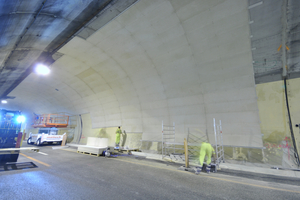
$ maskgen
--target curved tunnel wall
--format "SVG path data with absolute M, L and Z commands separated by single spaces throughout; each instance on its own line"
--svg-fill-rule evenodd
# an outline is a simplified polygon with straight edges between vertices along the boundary
M 176 138 L 180 143 L 187 134 L 187 128 L 198 134 L 213 133 L 212 119 L 222 120 L 224 143 L 228 145 L 261 147 L 262 143 L 254 81 L 251 51 L 248 14 L 248 5 L 246 0 L 213 0 L 205 1 L 189 0 L 185 1 L 177 0 L 156 0 L 151 1 L 141 0 L 125 12 L 85 40 L 79 37 L 75 37 L 58 52 L 64 54 L 52 66 L 52 74 L 47 77 L 40 77 L 31 73 L 10 95 L 18 97 L 14 100 L 14 106 L 24 110 L 29 113 L 66 112 L 76 114 L 90 113 L 93 128 L 122 126 L 127 132 L 143 132 L 143 140 L 161 140 L 161 125 L 163 119 L 165 124 L 176 123 Z

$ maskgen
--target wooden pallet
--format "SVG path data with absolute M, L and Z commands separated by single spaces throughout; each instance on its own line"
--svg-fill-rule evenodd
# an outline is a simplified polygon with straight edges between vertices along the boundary
M 77 153 L 80 153 L 93 156 L 99 157 L 100 155 L 101 154 L 97 154 L 88 152 L 77 151 Z
M 123 151 L 128 153 L 132 151 L 133 151 L 139 152 L 139 149 L 120 149 L 120 151 L 122 151 L 123 153 Z

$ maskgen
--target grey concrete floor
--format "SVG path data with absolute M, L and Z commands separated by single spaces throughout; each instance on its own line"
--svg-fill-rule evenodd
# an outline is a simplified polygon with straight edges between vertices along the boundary
M 159 162 L 138 157 L 124 155 L 113 158 L 109 158 L 78 154 L 75 149 L 69 148 L 65 149 L 53 150 L 51 144 L 40 147 L 40 153 L 24 151 L 20 154 L 18 162 L 34 162 L 39 167 L 20 170 L 0 171 L 0 199 L 6 200 L 31 199 L 29 200 L 42 199 L 85 199 L 89 200 L 96 199 L 215 199 L 300 199 L 300 187 L 296 185 L 271 181 L 264 181 L 218 173 L 204 174 L 196 175 L 190 172 L 182 171 L 178 170 L 178 165 L 170 163 Z

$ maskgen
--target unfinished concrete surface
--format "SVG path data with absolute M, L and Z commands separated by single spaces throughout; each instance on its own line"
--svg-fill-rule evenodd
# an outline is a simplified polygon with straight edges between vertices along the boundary
M 299 4 L 297 0 L 134 0 L 33 0 L 5 0 L 0 4 L 1 33 L 0 45 L 1 81 L 0 98 L 9 100 L 6 105 L 2 104 L 3 108 L 23 111 L 28 120 L 23 127 L 27 133 L 38 131 L 31 128 L 31 117 L 35 114 L 64 112 L 72 115 L 69 128 L 59 130 L 59 134 L 68 133 L 68 142 L 85 144 L 88 137 L 109 138 L 109 144 L 113 144 L 117 125 L 128 133 L 124 146 L 141 148 L 146 155 L 156 153 L 154 157 L 161 159 L 161 123 L 168 124 L 176 123 L 176 142 L 182 143 L 188 131 L 199 136 L 210 135 L 210 142 L 214 144 L 212 119 L 222 120 L 226 163 L 221 163 L 221 170 L 216 174 L 196 176 L 193 172 L 178 171 L 178 163 L 145 159 L 126 154 L 108 158 L 80 154 L 70 148 L 52 150 L 48 144 L 41 146 L 40 153 L 22 153 L 18 162 L 34 162 L 38 167 L 19 170 L 3 171 L 0 166 L 0 183 L 1 199 L 28 199 L 170 199 L 297 199 L 299 192 L 299 172 L 280 170 L 272 171 L 271 167 L 297 168 L 294 156 L 296 145 L 292 144 L 291 130 L 297 134 L 294 124 L 299 123 L 299 56 L 298 52 Z M 51 63 L 51 75 L 42 77 L 30 72 L 41 52 L 43 60 Z M 26 33 L 26 26 L 18 25 L 29 20 L 35 22 Z M 60 23 L 75 25 L 68 31 L 63 26 L 54 27 Z M 239 176 L 233 171 L 224 172 L 224 168 L 239 170 Z M 43 2 L 46 8 L 36 17 Z M 281 176 L 294 175 L 291 181 Z M 271 179 L 266 178 L 267 171 L 273 175 Z M 44 23 L 52 20 L 51 27 Z M 285 50 L 285 42 L 291 51 Z M 99 12 L 89 16 L 95 9 Z M 179 153 L 180 144 L 175 144 Z M 247 176 L 245 171 L 252 171 Z
M 169 0 L 137 1 L 133 0 L 121 1 L 101 1 L 109 4 L 61 45 L 56 50 L 52 57 L 51 74 L 45 78 L 32 73 L 8 95 L 17 97 L 2 108 L 22 110 L 30 119 L 33 114 L 64 112 L 79 116 L 73 136 L 74 142 L 84 143 L 88 136 L 94 137 L 104 135 L 113 138 L 114 130 L 118 126 L 140 139 L 140 133 L 148 150 L 158 149 L 161 138 L 161 123 L 168 124 L 176 123 L 176 142 L 183 142 L 189 128 L 191 132 L 200 135 L 210 134 L 210 142 L 214 143 L 212 119 L 222 120 L 224 144 L 230 146 L 261 148 L 269 146 L 270 141 L 276 153 L 286 139 L 292 141 L 290 124 L 294 133 L 298 131 L 293 125 L 299 122 L 299 110 L 297 105 L 299 69 L 298 41 L 297 36 L 299 21 L 297 9 L 300 4 L 295 0 L 282 1 L 236 0 Z M 278 85 L 276 81 L 282 81 L 283 70 L 287 70 L 288 86 Z M 291 116 L 288 115 L 284 88 L 287 88 Z M 270 133 L 275 133 L 276 141 L 268 140 Z M 73 5 L 74 9 L 84 3 L 77 0 Z M 299 135 L 295 134 L 296 144 L 299 144 Z M 12 58 L 12 62 L 18 63 L 20 58 Z M 88 7 L 101 2 L 91 1 Z M 30 122 L 28 120 L 26 128 L 29 133 Z M 54 11 L 59 8 L 55 7 L 46 11 Z M 286 48 L 279 47 L 286 42 Z M 297 146 L 290 142 L 287 146 Z
M 85 39 L 77 36 L 58 51 L 63 55 L 51 66 L 52 73 L 47 77 L 40 77 L 35 74 L 30 75 L 9 95 L 18 96 L 14 103 L 19 109 L 38 113 L 65 112 L 74 114 L 91 113 L 92 128 L 113 127 L 120 125 L 128 132 L 143 132 L 143 140 L 161 140 L 161 123 L 176 123 L 176 140 L 182 142 L 187 133 L 187 127 L 204 134 L 208 132 L 211 136 L 213 132 L 213 118 L 223 121 L 224 143 L 230 145 L 262 147 L 262 141 L 256 97 L 252 63 L 248 9 L 248 1 L 181 1 L 169 0 L 149 1 L 141 0 L 95 33 Z

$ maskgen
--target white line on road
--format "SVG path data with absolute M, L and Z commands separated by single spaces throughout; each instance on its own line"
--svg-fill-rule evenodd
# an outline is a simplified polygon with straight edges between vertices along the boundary
M 48 154 L 41 152 L 37 152 L 43 155 L 48 155 Z

